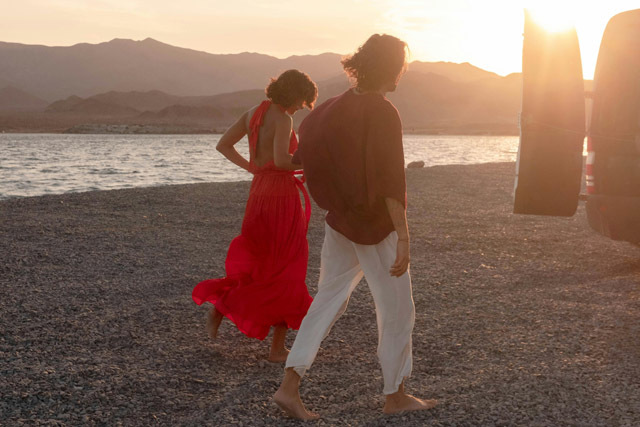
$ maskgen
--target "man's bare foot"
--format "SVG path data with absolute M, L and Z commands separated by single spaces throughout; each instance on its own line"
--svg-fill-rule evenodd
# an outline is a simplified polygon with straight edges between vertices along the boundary
M 209 311 L 206 316 L 206 326 L 208 334 L 211 339 L 216 339 L 217 337 L 219 327 L 223 319 L 223 315 L 214 308 L 216 307 L 212 307 Z
M 273 395 L 273 401 L 290 417 L 302 420 L 311 420 L 318 419 L 320 415 L 307 411 L 298 394 L 294 395 L 290 395 L 285 392 L 282 387 Z
M 270 362 L 277 363 L 285 362 L 289 353 L 289 350 L 285 348 L 278 351 L 274 351 L 272 350 L 268 358 L 269 363 Z
M 397 392 L 387 395 L 385 404 L 383 410 L 384 413 L 389 414 L 393 414 L 404 411 L 415 411 L 432 409 L 434 407 L 438 404 L 438 400 L 423 400 L 407 394 L 404 391 L 404 382 L 402 382 L 399 387 Z
M 438 404 L 438 400 L 423 400 L 407 394 L 402 393 L 398 395 L 396 393 L 392 395 L 388 395 L 383 410 L 383 412 L 387 414 L 393 414 L 404 411 L 415 411 L 432 409 L 434 407 Z

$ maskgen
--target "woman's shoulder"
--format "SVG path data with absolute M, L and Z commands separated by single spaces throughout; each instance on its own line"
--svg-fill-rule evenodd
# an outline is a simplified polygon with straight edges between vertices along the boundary
M 260 116 L 264 116 L 269 108 L 266 108 L 271 105 L 271 101 L 267 100 L 263 100 L 260 104 L 255 105 L 245 112 L 240 118 L 243 119 L 247 129 L 251 129 L 251 124 L 254 119 L 254 117 L 259 110 L 261 110 Z M 262 118 L 255 117 L 260 121 L 262 121 Z
M 258 104 L 255 105 L 245 112 L 244 115 L 250 119 L 251 119 L 258 109 L 263 106 L 264 102 L 264 100 L 262 103 Z
M 272 104 L 272 108 L 269 109 L 269 118 L 272 120 L 276 127 L 291 127 L 293 124 L 293 118 L 288 114 L 282 111 L 276 106 Z

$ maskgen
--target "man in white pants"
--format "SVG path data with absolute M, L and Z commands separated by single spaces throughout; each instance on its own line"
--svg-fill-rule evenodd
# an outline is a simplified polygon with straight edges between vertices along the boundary
M 438 403 L 434 400 L 423 401 L 404 392 L 403 379 L 410 375 L 412 366 L 411 337 L 415 314 L 409 272 L 409 234 L 406 219 L 406 191 L 401 121 L 396 109 L 384 96 L 385 92 L 393 91 L 406 67 L 406 44 L 393 36 L 375 34 L 353 54 L 342 61 L 345 70 L 356 82 L 354 87 L 317 107 L 300 125 L 300 146 L 296 155 L 303 164 L 310 193 L 320 207 L 327 210 L 318 292 L 303 321 L 287 359 L 284 379 L 273 400 L 289 415 L 301 419 L 313 419 L 319 416 L 306 410 L 299 396 L 299 382 L 314 360 L 321 343 L 335 322 L 346 309 L 350 295 L 364 275 L 374 298 L 379 335 L 378 354 L 382 369 L 386 399 L 383 411 L 387 413 L 429 409 Z

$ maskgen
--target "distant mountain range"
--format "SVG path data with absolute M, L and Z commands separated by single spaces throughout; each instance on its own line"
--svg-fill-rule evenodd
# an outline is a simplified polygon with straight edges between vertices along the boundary
M 264 99 L 264 88 L 272 77 L 287 69 L 297 68 L 309 73 L 319 86 L 320 102 L 347 89 L 349 84 L 340 64 L 341 55 L 333 53 L 289 57 L 282 59 L 255 53 L 219 55 L 175 47 L 150 39 L 139 41 L 117 39 L 101 44 L 80 44 L 69 47 L 49 47 L 0 42 L 0 131 L 59 131 L 87 124 L 152 125 L 158 127 L 167 125 L 207 131 L 224 129 L 242 112 Z M 415 61 L 411 63 L 396 92 L 388 95 L 400 111 L 405 129 L 421 132 L 472 133 L 516 133 L 520 98 L 521 76 L 516 74 L 503 77 L 466 63 L 460 64 L 441 62 L 432 63 Z M 300 111 L 295 117 L 297 125 L 307 113 Z
M 4 87 L 0 87 L 0 111 L 29 111 L 40 110 L 44 108 L 48 105 L 48 102 L 38 97 L 19 89 L 9 86 Z
M 283 59 L 257 53 L 215 54 L 175 47 L 149 38 L 141 41 L 118 39 L 98 44 L 79 44 L 68 47 L 52 47 L 0 42 L 0 87 L 13 86 L 51 102 L 72 95 L 84 97 L 110 91 L 144 91 L 155 90 L 182 95 L 209 95 L 265 87 L 270 78 L 287 69 L 296 68 L 307 71 L 316 82 L 330 78 L 341 72 L 340 55 L 329 53 L 317 55 L 293 56 Z

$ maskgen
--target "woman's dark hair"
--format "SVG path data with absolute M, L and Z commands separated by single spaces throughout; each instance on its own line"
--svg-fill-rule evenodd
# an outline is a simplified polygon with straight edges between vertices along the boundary
M 312 110 L 318 95 L 318 90 L 316 85 L 307 74 L 295 69 L 284 71 L 277 79 L 272 78 L 270 83 L 265 90 L 267 97 L 274 103 L 280 105 L 285 108 L 295 105 L 298 101 L 302 100 L 304 105 Z
M 344 58 L 341 62 L 346 73 L 357 82 L 356 87 L 363 90 L 378 90 L 385 84 L 392 82 L 397 84 L 400 77 L 407 67 L 407 43 L 393 36 L 384 34 L 374 34 L 353 54 Z

